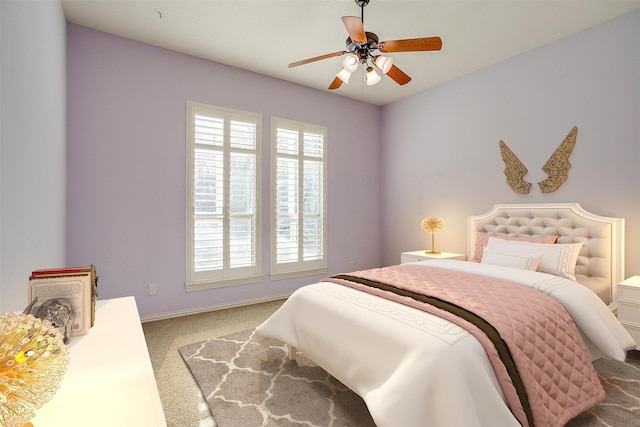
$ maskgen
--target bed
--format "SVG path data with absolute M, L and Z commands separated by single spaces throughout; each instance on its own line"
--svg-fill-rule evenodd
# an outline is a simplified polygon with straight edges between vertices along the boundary
M 297 351 L 302 352 L 364 399 L 377 427 L 450 427 L 543 425 L 548 426 L 563 425 L 577 413 L 545 414 L 546 418 L 525 414 L 514 401 L 513 390 L 504 384 L 504 372 L 496 368 L 494 356 L 476 332 L 471 332 L 456 321 L 400 302 L 383 298 L 378 294 L 332 282 L 322 281 L 299 289 L 269 318 L 256 329 L 262 340 L 274 340 L 287 343 L 294 358 Z M 587 212 L 576 203 L 569 204 L 497 205 L 485 214 L 468 217 L 469 260 L 480 250 L 487 263 L 447 260 L 430 260 L 396 267 L 408 271 L 442 272 L 453 277 L 468 275 L 493 283 L 515 282 L 528 292 L 535 289 L 552 297 L 563 305 L 577 326 L 581 348 L 589 361 L 602 357 L 624 360 L 627 352 L 636 345 L 611 312 L 615 308 L 617 283 L 624 278 L 623 247 L 624 219 L 598 216 Z M 504 263 L 505 249 L 517 251 L 534 249 L 548 252 L 577 245 L 570 278 L 550 274 L 548 262 L 543 272 L 513 267 L 511 261 Z M 556 243 L 529 243 L 527 239 L 542 239 L 557 235 Z M 518 257 L 538 260 L 540 269 L 545 256 L 517 253 Z M 581 378 L 569 377 L 572 387 L 585 381 Z M 492 235 L 485 246 L 476 242 Z

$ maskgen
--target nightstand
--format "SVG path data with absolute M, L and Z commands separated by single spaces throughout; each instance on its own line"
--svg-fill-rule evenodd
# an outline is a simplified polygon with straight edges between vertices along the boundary
M 433 259 L 445 259 L 466 260 L 466 255 L 457 253 L 442 252 L 439 254 L 430 254 L 423 250 L 403 252 L 402 251 L 400 263 L 414 262 Z
M 636 342 L 636 349 L 640 350 L 640 276 L 633 276 L 619 283 L 618 294 L 618 310 L 617 315 L 620 322 L 630 334 Z

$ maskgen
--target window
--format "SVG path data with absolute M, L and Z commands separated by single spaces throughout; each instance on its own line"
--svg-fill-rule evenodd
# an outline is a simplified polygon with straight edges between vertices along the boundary
M 186 287 L 188 291 L 260 281 L 260 203 L 259 199 L 260 177 L 260 155 L 261 115 L 189 102 L 187 108 L 187 268 Z
M 271 119 L 271 151 L 272 155 L 271 174 L 271 278 L 282 278 L 325 273 L 327 269 L 326 244 L 327 239 L 326 214 L 326 127 L 276 118 Z

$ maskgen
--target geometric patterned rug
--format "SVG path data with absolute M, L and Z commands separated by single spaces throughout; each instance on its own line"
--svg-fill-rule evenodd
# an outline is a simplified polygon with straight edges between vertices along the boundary
M 298 354 L 295 361 L 289 359 L 286 345 L 266 345 L 253 342 L 254 330 L 246 330 L 237 333 L 180 347 L 179 351 L 206 399 L 217 427 L 376 427 L 362 399 L 302 354 Z M 571 420 L 565 427 L 617 427 L 640 426 L 640 360 L 630 359 L 625 363 L 603 359 L 594 362 L 607 396 L 605 401 Z

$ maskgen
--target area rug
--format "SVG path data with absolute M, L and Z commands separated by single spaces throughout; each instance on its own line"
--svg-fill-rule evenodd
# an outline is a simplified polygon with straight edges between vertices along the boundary
M 254 339 L 254 330 L 246 330 L 237 333 L 180 347 L 179 351 L 208 403 L 217 427 L 376 427 L 362 399 L 299 352 L 294 361 L 289 359 L 286 345 L 259 345 Z M 606 401 L 568 422 L 567 427 L 623 427 L 640 425 L 640 360 L 631 359 L 626 363 L 602 359 L 594 363 L 607 394 Z

